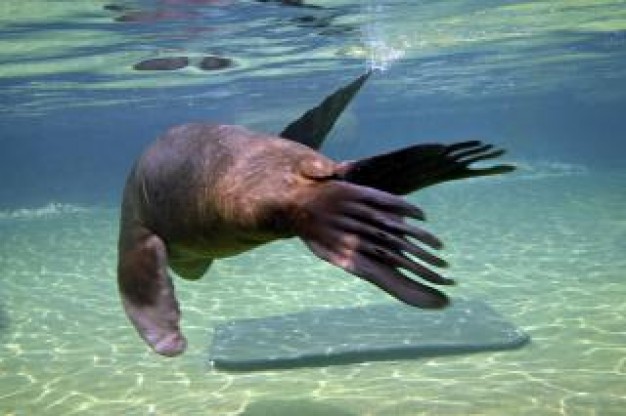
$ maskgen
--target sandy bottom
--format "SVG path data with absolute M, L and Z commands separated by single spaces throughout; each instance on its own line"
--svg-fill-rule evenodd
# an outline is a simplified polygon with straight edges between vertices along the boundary
M 623 251 L 626 238 L 625 175 L 575 173 L 570 175 L 469 182 L 444 186 L 412 197 L 430 214 L 428 226 L 447 242 L 445 257 L 454 265 L 450 272 L 461 282 L 451 295 L 481 299 L 533 337 L 531 343 L 520 350 L 281 371 L 230 373 L 212 369 L 207 356 L 214 326 L 227 320 L 280 314 L 313 308 L 350 306 L 394 301 L 365 283 L 313 258 L 298 241 L 275 244 L 234 259 L 217 262 L 207 276 L 199 282 L 176 281 L 184 316 L 183 327 L 191 345 L 181 358 L 165 359 L 147 351 L 121 311 L 115 281 L 117 211 L 110 209 L 48 209 L 0 214 L 0 413 L 27 415 L 197 415 L 521 415 L 619 415 L 626 407 L 626 257 Z

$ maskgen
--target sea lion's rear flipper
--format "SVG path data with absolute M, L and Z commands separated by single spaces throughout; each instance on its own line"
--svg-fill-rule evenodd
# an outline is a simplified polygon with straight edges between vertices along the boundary
M 186 347 L 186 341 L 179 328 L 180 312 L 173 285 L 167 271 L 167 255 L 164 243 L 158 236 L 139 226 L 135 226 L 133 230 L 123 229 L 120 241 L 118 269 L 118 283 L 123 305 L 127 315 L 141 336 L 154 351 L 164 356 L 174 356 L 182 353 Z
M 305 145 L 316 150 L 320 148 L 323 142 L 338 118 L 359 90 L 370 75 L 372 71 L 368 71 L 346 86 L 336 91 L 332 94 L 325 98 L 321 104 L 314 108 L 309 110 L 303 115 L 284 129 L 280 134 L 281 138 L 286 138 Z
M 423 219 L 423 213 L 418 208 L 398 197 L 385 192 L 340 181 L 329 180 L 320 185 L 320 190 L 308 200 L 302 202 L 301 211 L 295 217 L 295 232 L 317 256 L 376 285 L 398 299 L 411 305 L 426 308 L 444 307 L 448 302 L 445 295 L 432 287 L 412 280 L 397 269 L 404 269 L 431 283 L 443 285 L 454 284 L 453 280 L 441 276 L 426 265 L 445 267 L 446 263 L 417 244 L 422 243 L 432 248 L 439 248 L 443 245 L 435 236 L 406 222 L 406 218 Z
M 483 168 L 469 168 L 475 162 L 496 158 L 504 154 L 505 150 L 494 150 L 492 145 L 486 145 L 478 141 L 467 141 L 450 145 L 434 144 L 424 144 L 412 146 L 389 153 L 351 162 L 344 162 L 341 166 L 338 176 L 352 183 L 364 185 L 395 194 L 406 194 L 442 182 L 459 179 L 508 173 L 516 168 L 511 165 L 499 165 Z

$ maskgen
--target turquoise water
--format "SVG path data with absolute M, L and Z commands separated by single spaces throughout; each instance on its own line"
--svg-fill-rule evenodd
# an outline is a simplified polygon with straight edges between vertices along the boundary
M 118 3 L 135 10 L 168 12 L 172 18 L 140 23 L 118 22 L 103 1 L 8 1 L 0 5 L 0 95 L 0 274 L 0 412 L 19 415 L 116 414 L 141 415 L 620 415 L 626 407 L 626 260 L 622 250 L 626 236 L 626 167 L 623 161 L 625 122 L 626 3 L 618 1 L 492 2 L 320 1 L 333 10 L 313 10 L 242 1 L 143 1 Z M 415 142 L 479 137 L 509 149 L 508 158 L 521 168 L 507 177 L 445 184 L 408 197 L 428 213 L 427 227 L 443 239 L 452 275 L 460 282 L 449 294 L 485 302 L 531 336 L 531 343 L 519 350 L 276 371 L 228 373 L 210 367 L 209 349 L 215 325 L 234 319 L 269 316 L 324 307 L 346 307 L 395 301 L 375 288 L 313 257 L 299 241 L 280 242 L 216 264 L 200 282 L 175 281 L 190 349 L 180 358 L 166 359 L 148 351 L 125 318 L 118 299 L 115 274 L 119 195 L 124 177 L 138 151 L 167 126 L 192 120 L 212 119 L 275 132 L 327 94 L 360 73 L 368 65 L 380 68 L 340 121 L 323 150 L 333 158 L 356 158 Z M 191 56 L 192 66 L 175 72 L 135 72 L 131 66 L 142 59 L 175 54 Z M 234 59 L 236 66 L 222 71 L 198 70 L 198 58 L 213 53 Z M 331 24 L 300 24 L 298 18 L 312 13 Z

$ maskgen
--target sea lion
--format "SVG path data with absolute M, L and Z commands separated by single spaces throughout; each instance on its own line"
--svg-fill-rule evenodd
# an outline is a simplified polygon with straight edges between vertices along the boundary
M 319 257 L 378 286 L 403 302 L 419 307 L 436 308 L 446 306 L 447 296 L 432 287 L 409 278 L 397 269 L 404 269 L 433 284 L 446 285 L 455 283 L 432 270 L 429 266 L 445 267 L 446 263 L 422 247 L 440 248 L 442 244 L 434 235 L 407 222 L 407 218 L 424 219 L 423 211 L 394 194 L 403 194 L 447 180 L 509 172 L 514 167 L 503 165 L 480 169 L 469 169 L 471 163 L 500 156 L 503 152 L 476 141 L 445 145 L 419 145 L 363 160 L 350 162 L 335 162 L 316 151 L 339 115 L 370 74 L 366 74 L 346 87 L 339 90 L 288 127 L 278 136 L 254 132 L 238 126 L 205 124 L 186 124 L 170 129 L 141 155 L 130 172 L 123 195 L 119 238 L 118 285 L 125 311 L 143 339 L 159 354 L 173 356 L 182 353 L 187 345 L 179 327 L 180 312 L 167 266 L 183 278 L 197 279 L 205 273 L 214 259 L 236 255 L 272 241 L 298 236 Z

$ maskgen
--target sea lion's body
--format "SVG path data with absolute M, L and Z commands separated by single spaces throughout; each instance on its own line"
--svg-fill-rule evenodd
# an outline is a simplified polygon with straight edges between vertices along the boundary
M 356 229 L 365 221 L 359 217 L 379 216 L 366 221 L 382 230 L 381 222 L 395 223 L 405 233 L 437 245 L 437 240 L 421 230 L 400 225 L 402 216 L 421 217 L 419 210 L 395 196 L 338 180 L 343 167 L 304 145 L 278 137 L 255 133 L 238 126 L 202 124 L 188 124 L 173 128 L 146 150 L 131 171 L 124 192 L 120 229 L 118 279 L 125 310 L 141 335 L 156 351 L 164 355 L 176 355 L 186 347 L 178 326 L 180 314 L 167 266 L 184 278 L 195 279 L 203 275 L 214 259 L 235 255 L 277 239 L 299 236 L 322 258 L 353 272 L 360 266 L 355 253 L 363 242 Z M 431 299 L 427 296 L 415 302 L 437 306 L 446 300 L 434 291 Z M 343 221 L 351 221 L 346 230 L 336 233 Z M 367 248 L 371 252 L 381 244 L 375 244 Z M 389 229 L 390 238 L 399 232 Z
M 173 128 L 149 148 L 138 161 L 129 179 L 125 193 L 123 219 L 139 212 L 139 221 L 167 242 L 170 264 L 181 265 L 176 271 L 185 278 L 199 277 L 185 271 L 183 265 L 195 260 L 212 259 L 233 256 L 275 239 L 294 236 L 292 210 L 296 209 L 296 202 L 307 198 L 306 193 L 314 192 L 318 181 L 313 176 L 330 175 L 338 164 L 307 147 L 281 138 L 255 133 L 238 126 L 206 124 L 188 124 Z
M 447 285 L 454 282 L 431 270 L 429 266 L 445 267 L 446 263 L 423 249 L 420 245 L 438 248 L 442 245 L 433 235 L 408 223 L 406 218 L 423 219 L 421 211 L 397 195 L 449 180 L 503 173 L 513 169 L 509 165 L 469 170 L 470 163 L 500 156 L 503 151 L 490 151 L 491 147 L 475 141 L 446 145 L 417 145 L 386 154 L 352 162 L 335 162 L 316 151 L 342 110 L 367 77 L 367 74 L 327 98 L 320 106 L 308 112 L 278 136 L 252 132 L 242 127 L 210 124 L 187 124 L 173 128 L 155 142 L 140 156 L 129 175 L 123 195 L 119 240 L 118 283 L 125 311 L 143 339 L 158 353 L 169 356 L 180 354 L 187 344 L 179 329 L 180 312 L 167 266 L 183 278 L 196 279 L 205 274 L 213 260 L 238 254 L 275 240 L 297 236 L 319 257 L 374 284 L 402 301 L 415 306 L 433 308 L 445 306 L 448 299 L 440 291 L 407 277 L 399 269 L 405 270 L 431 283 Z

